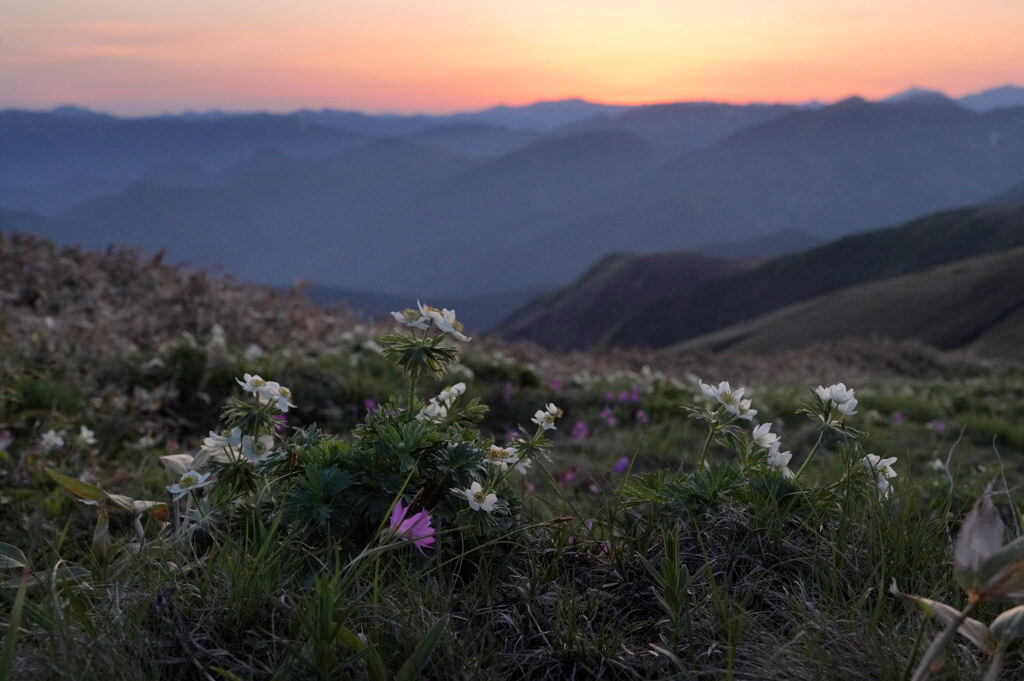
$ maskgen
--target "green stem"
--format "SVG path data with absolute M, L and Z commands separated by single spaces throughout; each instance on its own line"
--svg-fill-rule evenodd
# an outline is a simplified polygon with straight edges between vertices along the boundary
M 801 475 L 814 457 L 822 443 L 827 432 L 826 428 L 823 427 L 815 444 L 805 460 L 795 475 L 793 479 L 799 479 Z
M 705 441 L 699 457 L 698 467 L 698 471 L 702 471 L 704 468 L 706 460 L 706 456 L 717 432 L 717 422 L 711 425 L 708 436 Z
M 411 368 L 411 373 L 408 402 L 408 408 L 412 411 L 416 396 L 416 390 L 419 374 L 419 366 L 415 366 Z

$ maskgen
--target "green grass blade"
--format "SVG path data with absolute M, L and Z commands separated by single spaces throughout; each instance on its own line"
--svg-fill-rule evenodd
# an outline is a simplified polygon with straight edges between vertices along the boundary
M 10 672 L 13 662 L 15 647 L 18 636 L 22 609 L 26 599 L 29 574 L 27 568 L 23 573 L 19 587 L 12 608 L 7 631 L 4 640 L 2 651 L 0 651 L 0 679 L 10 679 Z
M 416 649 L 400 669 L 396 677 L 397 681 L 413 681 L 419 678 L 438 642 L 440 637 L 450 620 L 450 615 L 445 615 L 436 622 L 427 633 Z

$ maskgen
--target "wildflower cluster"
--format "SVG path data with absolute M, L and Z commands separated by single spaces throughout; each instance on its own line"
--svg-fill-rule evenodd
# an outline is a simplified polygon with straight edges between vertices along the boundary
M 741 451 L 740 464 L 742 468 L 751 468 L 761 464 L 788 479 L 796 479 L 803 473 L 820 448 L 829 432 L 834 431 L 854 445 L 855 452 L 857 432 L 846 424 L 845 419 L 856 414 L 857 401 L 854 391 L 841 382 L 827 387 L 819 386 L 813 391 L 817 399 L 815 404 L 803 407 L 799 412 L 814 416 L 821 425 L 821 432 L 817 442 L 806 456 L 799 470 L 795 474 L 789 467 L 793 457 L 792 451 L 783 450 L 780 436 L 772 431 L 772 423 L 752 423 L 759 410 L 752 409 L 752 399 L 744 397 L 746 389 L 742 387 L 734 389 L 726 380 L 715 386 L 704 383 L 698 379 L 697 383 L 703 396 L 718 406 L 713 409 L 695 407 L 690 409 L 691 413 L 707 424 L 710 431 L 700 457 L 699 468 L 703 468 L 709 447 L 720 438 L 728 440 L 737 438 L 743 430 L 736 426 L 741 421 L 749 421 L 752 425 L 749 435 L 739 441 L 748 443 Z M 891 479 L 897 476 L 892 466 L 896 457 L 882 458 L 874 454 L 865 454 L 860 460 L 862 468 L 876 485 L 881 496 L 888 498 L 892 491 Z M 847 475 L 853 475 L 854 471 L 849 466 Z

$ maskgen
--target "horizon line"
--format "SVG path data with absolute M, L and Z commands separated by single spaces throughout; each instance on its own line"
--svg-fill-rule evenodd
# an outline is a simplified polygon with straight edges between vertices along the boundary
M 461 115 L 471 115 L 502 108 L 520 109 L 541 104 L 554 104 L 568 102 L 577 102 L 608 107 L 637 108 L 675 104 L 713 104 L 739 106 L 812 106 L 817 104 L 827 106 L 851 99 L 859 98 L 867 101 L 878 102 L 920 89 L 922 97 L 935 92 L 953 101 L 1003 88 L 1013 88 L 1024 89 L 1014 83 L 1008 82 L 967 93 L 958 97 L 950 95 L 943 90 L 916 85 L 912 85 L 879 99 L 870 99 L 862 95 L 853 93 L 834 99 L 813 98 L 796 101 L 774 101 L 752 100 L 744 102 L 708 99 L 659 100 L 632 104 L 596 100 L 577 95 L 553 99 L 540 99 L 521 104 L 498 103 L 480 108 L 470 109 L 457 109 L 444 112 L 377 110 L 308 105 L 295 108 L 281 108 L 261 107 L 229 109 L 218 107 L 203 109 L 193 108 L 136 114 L 120 113 L 69 102 L 54 103 L 45 108 L 31 108 L 24 106 L 4 106 L 0 111 L 23 111 L 33 113 L 52 113 L 62 109 L 75 109 L 94 114 L 120 118 L 140 118 L 173 116 L 238 115 L 266 114 L 273 115 L 287 115 L 305 112 L 320 112 L 325 111 L 387 117 L 410 118 L 420 117 L 443 118 Z

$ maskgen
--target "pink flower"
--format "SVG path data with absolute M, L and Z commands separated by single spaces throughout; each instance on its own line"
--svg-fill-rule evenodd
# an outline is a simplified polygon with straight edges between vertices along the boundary
M 584 440 L 589 436 L 590 432 L 589 428 L 584 421 L 578 421 L 572 429 L 571 434 L 572 439 L 579 441 Z
M 556 476 L 557 482 L 563 487 L 576 478 L 578 474 L 579 470 L 575 464 L 560 472 Z
M 393 507 L 390 519 L 390 529 L 397 534 L 403 541 L 412 541 L 422 555 L 426 555 L 422 548 L 432 546 L 435 542 L 434 535 L 435 531 L 431 524 L 432 518 L 427 511 L 422 510 L 408 517 L 408 508 L 403 505 L 402 501 L 398 500 Z
M 631 461 L 630 457 L 626 456 L 622 456 L 613 464 L 612 469 L 613 472 L 619 474 L 625 473 L 628 469 Z

